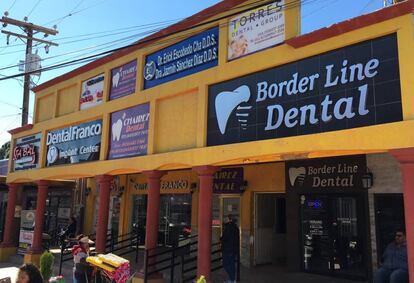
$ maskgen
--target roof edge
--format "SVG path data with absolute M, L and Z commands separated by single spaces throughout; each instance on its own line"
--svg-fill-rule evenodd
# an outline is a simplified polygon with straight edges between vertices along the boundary
M 154 41 L 160 39 L 160 37 L 167 36 L 174 33 L 182 31 L 191 26 L 202 22 L 207 19 L 215 16 L 227 10 L 228 9 L 241 4 L 249 0 L 224 0 L 197 13 L 155 33 L 143 38 L 139 40 L 131 46 L 113 53 L 104 57 L 82 66 L 62 75 L 45 82 L 31 89 L 35 92 L 38 92 L 61 82 L 91 70 L 111 61 L 128 54 L 134 51 L 150 44 Z
M 30 130 L 33 128 L 33 124 L 26 124 L 26 125 L 16 128 L 12 129 L 8 131 L 11 135 L 14 135 L 18 133 Z
M 400 16 L 414 12 L 414 0 L 408 0 L 368 14 L 359 16 L 339 23 L 333 24 L 332 26 L 323 28 L 312 32 L 289 39 L 284 42 L 294 48 L 299 48 L 324 40 L 364 27 L 388 20 Z

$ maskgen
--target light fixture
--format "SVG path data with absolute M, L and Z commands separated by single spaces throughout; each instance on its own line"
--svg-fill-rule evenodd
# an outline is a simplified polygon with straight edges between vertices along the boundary
M 248 185 L 248 181 L 246 180 L 244 180 L 242 185 L 240 187 L 240 191 L 243 192 L 247 190 Z
M 368 189 L 372 187 L 374 183 L 373 173 L 367 168 L 367 172 L 363 175 L 362 176 L 362 184 L 364 189 Z
M 190 192 L 191 194 L 194 193 L 194 192 L 197 188 L 197 184 L 198 183 L 194 182 L 190 184 Z

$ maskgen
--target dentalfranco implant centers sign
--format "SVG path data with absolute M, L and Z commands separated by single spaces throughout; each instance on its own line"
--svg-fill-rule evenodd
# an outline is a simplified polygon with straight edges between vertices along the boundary
M 110 137 L 108 159 L 114 159 L 145 155 L 147 154 L 149 120 L 149 103 L 146 103 L 116 112 L 111 114 L 111 133 Z
M 214 85 L 209 87 L 208 123 L 207 142 L 208 146 L 302 135 L 340 130 L 394 122 L 402 120 L 402 111 L 397 40 L 396 34 L 387 36 L 353 45 L 295 62 Z
M 48 132 L 46 143 L 47 148 L 46 167 L 64 164 L 72 164 L 90 161 L 99 160 L 101 144 L 102 120 L 97 120 L 80 124 L 71 126 Z

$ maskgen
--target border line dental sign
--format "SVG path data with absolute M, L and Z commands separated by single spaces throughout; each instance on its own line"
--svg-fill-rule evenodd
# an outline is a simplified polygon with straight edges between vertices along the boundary
M 101 119 L 80 124 L 48 132 L 46 141 L 47 151 L 47 166 L 51 166 L 63 164 L 68 164 L 79 163 L 88 161 L 99 160 L 100 149 L 101 145 L 102 121 Z
M 178 43 L 146 56 L 144 71 L 144 90 L 158 85 L 167 82 L 217 66 L 218 62 L 218 52 L 219 28 L 215 27 L 188 38 Z
M 209 92 L 208 145 L 214 145 L 301 135 L 339 130 L 400 121 L 402 120 L 402 112 L 396 34 L 391 35 L 357 44 L 292 63 L 211 86 Z

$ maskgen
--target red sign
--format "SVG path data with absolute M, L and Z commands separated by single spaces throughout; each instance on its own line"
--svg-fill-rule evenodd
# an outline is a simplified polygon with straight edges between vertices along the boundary
M 20 147 L 16 147 L 13 152 L 13 159 L 14 161 L 23 159 L 25 163 L 34 163 L 36 158 L 35 146 L 33 145 L 28 145 L 30 146 Z

